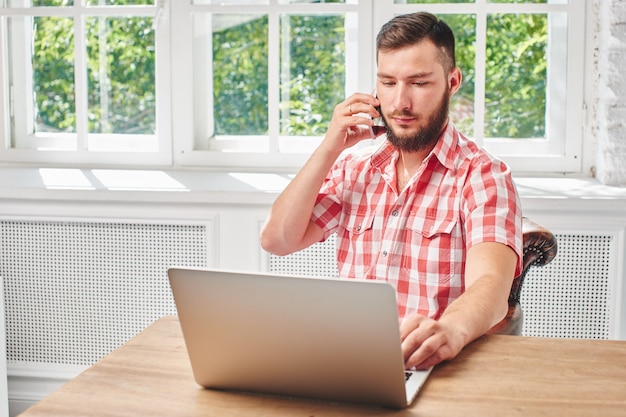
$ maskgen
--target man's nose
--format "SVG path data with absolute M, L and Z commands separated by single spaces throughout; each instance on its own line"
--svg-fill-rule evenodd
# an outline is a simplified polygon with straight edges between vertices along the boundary
M 394 93 L 393 101 L 392 106 L 393 104 L 394 109 L 400 111 L 409 110 L 411 106 L 410 105 L 411 101 L 410 100 L 409 89 L 407 85 L 401 84 L 397 84 Z

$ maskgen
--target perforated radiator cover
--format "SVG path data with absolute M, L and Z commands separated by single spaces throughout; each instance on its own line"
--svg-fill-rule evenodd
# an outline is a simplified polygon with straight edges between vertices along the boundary
M 610 279 L 610 267 L 611 253 L 614 249 L 614 236 L 606 235 L 569 234 L 556 236 L 558 243 L 558 254 L 551 263 L 542 267 L 531 268 L 523 287 L 521 297 L 524 314 L 523 335 L 532 336 L 608 339 L 610 335 L 612 290 Z
M 43 221 L 1 221 L 0 226 L 0 274 L 3 278 L 6 310 L 7 360 L 18 361 L 86 365 L 90 365 L 128 340 L 159 317 L 176 313 L 166 273 L 167 267 L 173 265 L 203 267 L 207 264 L 207 225 L 153 224 Z

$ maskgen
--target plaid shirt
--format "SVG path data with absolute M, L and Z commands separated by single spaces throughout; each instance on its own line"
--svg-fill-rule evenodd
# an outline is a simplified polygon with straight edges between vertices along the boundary
M 396 288 L 400 320 L 415 312 L 437 319 L 451 302 L 461 295 L 465 287 L 464 272 L 467 249 L 480 242 L 498 242 L 510 246 L 518 255 L 516 276 L 520 273 L 522 256 L 521 209 L 517 193 L 508 166 L 494 158 L 465 137 L 450 122 L 443 135 L 404 190 L 397 192 L 395 165 L 400 153 L 387 141 L 377 149 L 341 158 L 330 171 L 320 191 L 311 219 L 325 231 L 325 239 L 337 231 L 337 252 L 339 275 L 346 278 L 386 280 Z

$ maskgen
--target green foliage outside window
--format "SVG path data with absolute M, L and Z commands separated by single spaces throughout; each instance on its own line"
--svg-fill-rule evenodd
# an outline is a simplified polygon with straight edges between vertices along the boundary
M 281 135 L 323 135 L 335 104 L 344 99 L 345 68 L 344 20 L 342 16 L 305 16 L 295 15 L 288 18 L 288 22 L 283 21 L 283 28 L 287 27 L 288 33 L 282 35 L 281 45 L 289 44 L 288 51 L 281 50 L 281 66 Z M 214 108 L 215 131 L 216 135 L 262 135 L 268 133 L 268 103 L 267 16 L 262 16 L 237 26 L 216 32 L 213 37 L 214 77 Z
M 33 65 L 34 90 L 37 110 L 35 120 L 38 131 L 75 132 L 76 117 L 75 112 L 74 57 L 74 38 L 72 29 L 73 23 L 71 19 L 51 17 L 35 18 L 33 23 L 35 31 Z
M 149 18 L 106 18 L 105 29 L 93 17 L 88 25 L 88 74 L 89 132 L 153 133 L 155 128 L 155 64 L 154 35 Z M 547 19 L 545 15 L 503 15 L 489 15 L 487 37 L 485 137 L 541 137 L 545 134 Z M 281 103 L 281 135 L 323 135 L 331 118 L 334 106 L 345 98 L 345 70 L 344 17 L 331 15 L 305 16 L 289 16 L 288 46 L 290 51 L 281 50 L 281 56 L 288 56 L 288 61 L 282 60 Z M 268 21 L 265 15 L 213 33 L 213 72 L 215 133 L 219 135 L 268 134 Z M 33 64 L 37 123 L 48 131 L 75 132 L 75 107 L 73 25 L 71 18 L 33 18 L 35 29 Z M 468 117 L 459 117 L 460 128 L 470 135 L 473 121 L 475 41 L 475 17 L 471 15 L 443 15 L 457 35 L 457 63 L 464 72 L 464 86 L 454 98 L 452 111 L 467 112 Z M 102 68 L 103 63 L 99 48 L 106 44 L 106 68 Z M 362 48 L 374 48 L 373 39 L 365 42 Z M 100 78 L 102 74 L 109 74 L 107 84 Z M 103 103 L 103 88 L 108 104 Z
M 546 96 L 546 77 L 547 69 L 546 54 L 548 34 L 546 16 L 529 14 L 513 15 L 498 14 L 488 17 L 487 34 L 486 93 L 486 137 L 510 137 L 514 138 L 533 137 L 545 137 Z
M 155 57 L 154 34 L 151 24 L 153 19 L 141 18 L 103 18 L 96 17 L 87 19 L 88 93 L 89 132 L 97 133 L 155 134 L 156 129 Z
M 214 112 L 215 134 L 220 135 L 268 134 L 268 109 L 267 105 L 268 83 L 268 24 L 267 15 L 249 20 L 245 23 L 216 32 L 213 38 L 213 69 L 214 73 L 213 82 L 215 107 Z
M 90 133 L 120 133 L 151 134 L 155 132 L 155 59 L 154 34 L 151 25 L 151 19 L 139 18 L 112 19 L 95 17 L 86 20 L 87 39 L 88 127 Z M 73 20 L 67 18 L 43 17 L 34 19 L 33 71 L 37 130 L 51 132 L 76 132 L 74 51 Z
M 288 90 L 288 103 L 280 103 L 289 110 L 288 116 L 281 118 L 281 134 L 290 135 L 324 135 L 336 104 L 344 100 L 349 92 L 345 92 L 345 29 L 343 16 L 292 16 L 290 26 L 289 81 L 280 87 L 284 90 Z

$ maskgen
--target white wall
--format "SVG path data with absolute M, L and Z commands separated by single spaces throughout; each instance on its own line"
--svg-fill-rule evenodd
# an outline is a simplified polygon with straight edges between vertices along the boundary
M 626 65 L 626 2 L 622 0 L 592 0 L 589 5 L 590 13 L 594 18 L 589 24 L 587 50 L 588 61 L 585 77 L 587 95 L 588 129 L 585 141 L 596 146 L 595 159 L 595 174 L 600 183 L 626 186 L 626 77 L 624 69 Z

